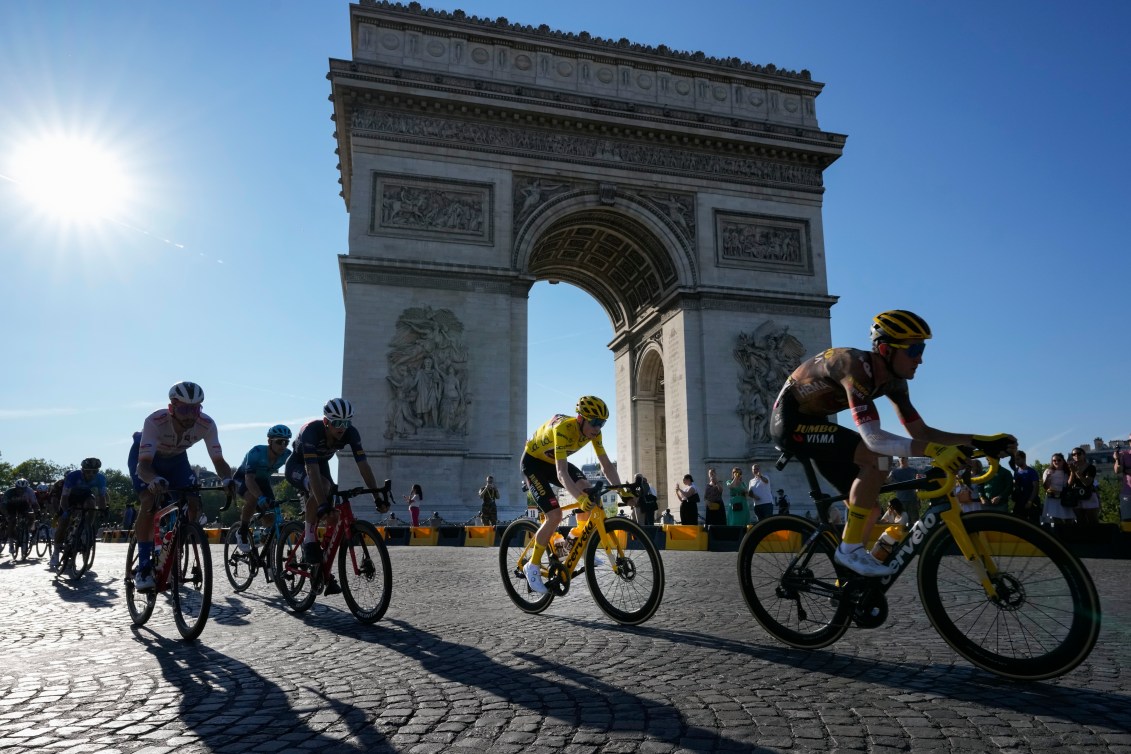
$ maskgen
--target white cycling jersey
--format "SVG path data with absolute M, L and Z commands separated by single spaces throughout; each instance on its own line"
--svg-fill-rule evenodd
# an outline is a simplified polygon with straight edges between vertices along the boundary
M 173 417 L 167 409 L 160 409 L 147 417 L 143 425 L 139 448 L 139 459 L 151 460 L 156 456 L 167 457 L 180 454 L 201 440 L 205 441 L 208 454 L 212 458 L 222 457 L 216 424 L 208 415 L 201 413 L 192 424 L 179 435 Z

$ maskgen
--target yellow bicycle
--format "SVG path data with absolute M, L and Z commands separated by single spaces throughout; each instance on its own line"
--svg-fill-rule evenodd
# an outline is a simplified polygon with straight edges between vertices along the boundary
M 526 518 L 516 520 L 507 526 L 502 535 L 499 550 L 499 563 L 504 587 L 511 600 L 522 610 L 535 615 L 547 609 L 555 597 L 567 595 L 574 578 L 584 573 L 591 593 L 601 610 L 616 622 L 628 625 L 639 625 L 653 616 L 661 603 L 664 587 L 664 570 L 659 551 L 649 534 L 633 521 L 619 517 L 607 518 L 601 505 L 593 508 L 580 536 L 559 553 L 555 551 L 559 535 L 555 534 L 547 551 L 548 563 L 541 568 L 549 593 L 539 593 L 530 588 L 522 568 L 529 562 L 541 522 Z M 602 493 L 610 489 L 629 489 L 639 497 L 643 479 L 638 475 L 633 484 L 607 485 L 600 480 L 588 492 L 590 499 L 599 500 Z M 580 508 L 579 503 L 562 507 L 563 513 Z

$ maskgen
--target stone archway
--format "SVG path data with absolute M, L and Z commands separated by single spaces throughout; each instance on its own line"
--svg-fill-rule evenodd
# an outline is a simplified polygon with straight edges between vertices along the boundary
M 371 465 L 400 488 L 421 481 L 432 506 L 449 520 L 465 520 L 479 505 L 473 494 L 488 473 L 500 482 L 504 518 L 521 511 L 517 464 L 526 433 L 528 292 L 536 279 L 567 281 L 592 294 L 613 322 L 618 439 L 616 458 L 623 476 L 644 472 L 664 497 L 683 474 L 765 458 L 763 405 L 785 362 L 828 346 L 831 297 L 827 292 L 821 219 L 822 171 L 840 156 L 845 137 L 819 129 L 814 105 L 822 85 L 797 72 L 561 32 L 371 0 L 350 8 L 353 59 L 329 62 L 343 200 L 350 215 L 349 253 L 339 256 L 346 315 L 343 393 L 354 401 Z M 351 483 L 352 464 L 343 464 L 342 479 Z

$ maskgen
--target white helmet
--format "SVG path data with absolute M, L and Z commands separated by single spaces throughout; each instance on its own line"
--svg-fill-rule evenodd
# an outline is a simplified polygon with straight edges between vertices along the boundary
M 327 402 L 323 408 L 324 418 L 331 420 L 346 420 L 352 418 L 353 414 L 352 404 L 344 398 L 334 398 Z
M 15 480 L 14 485 L 17 488 L 22 489 L 26 489 L 30 487 L 30 484 L 28 480 L 24 478 L 20 478 Z
M 184 404 L 200 404 L 204 399 L 204 394 L 202 388 L 195 383 L 187 381 L 183 381 L 177 383 L 170 388 L 169 393 L 169 397 L 170 401 L 177 401 Z

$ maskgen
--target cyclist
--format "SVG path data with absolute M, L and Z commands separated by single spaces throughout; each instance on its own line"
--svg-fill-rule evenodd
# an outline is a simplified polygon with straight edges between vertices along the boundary
M 238 484 L 238 492 L 244 501 L 236 537 L 237 548 L 242 552 L 251 552 L 250 524 L 253 513 L 257 510 L 262 514 L 275 506 L 274 494 L 271 484 L 271 475 L 282 468 L 291 454 L 291 450 L 286 447 L 293 434 L 286 425 L 278 424 L 267 430 L 267 444 L 254 446 L 245 456 L 234 476 Z
M 27 479 L 17 478 L 11 487 L 3 494 L 0 509 L 5 521 L 3 544 L 11 541 L 15 534 L 16 519 L 21 515 L 26 515 L 33 511 L 38 515 L 39 507 L 34 488 Z M 16 554 L 12 553 L 14 559 Z
M 69 518 L 72 511 L 78 516 L 82 516 L 82 507 L 94 497 L 96 508 L 104 510 L 108 507 L 107 480 L 100 470 L 102 464 L 99 458 L 91 458 L 83 459 L 79 469 L 70 472 L 64 477 L 59 503 L 58 524 L 56 528 L 54 551 L 47 567 L 55 569 L 59 562 L 59 554 L 66 538 Z
M 849 508 L 842 541 L 834 557 L 837 563 L 863 576 L 884 576 L 891 570 L 871 555 L 863 544 L 874 521 L 879 489 L 886 475 L 878 467 L 882 456 L 931 456 L 938 467 L 955 472 L 963 466 L 967 457 L 959 445 L 971 445 L 996 458 L 1016 452 L 1016 438 L 1007 434 L 987 436 L 946 432 L 927 426 L 910 401 L 908 385 L 922 361 L 926 341 L 933 336 L 927 323 L 915 313 L 895 309 L 877 314 L 871 328 L 872 351 L 834 347 L 802 363 L 789 377 L 776 398 L 771 415 L 771 436 L 781 449 L 812 460 L 824 477 L 848 498 Z M 887 395 L 911 439 L 881 430 L 875 398 Z M 829 416 L 848 408 L 860 433 L 830 422 Z
M 128 461 L 128 469 L 139 499 L 139 509 L 134 529 L 137 544 L 138 564 L 135 576 L 135 588 L 140 592 L 156 588 L 151 565 L 155 506 L 159 496 L 169 488 L 184 488 L 197 483 L 186 450 L 199 441 L 204 440 L 208 454 L 227 491 L 235 491 L 231 468 L 223 457 L 215 422 L 202 412 L 203 390 L 195 383 L 183 380 L 170 387 L 168 408 L 155 411 L 144 420 L 142 431 L 134 434 Z M 189 498 L 189 521 L 196 521 L 200 515 L 200 498 L 194 495 Z
M 541 577 L 540 564 L 544 553 L 562 519 L 562 512 L 551 485 L 564 488 L 576 499 L 580 506 L 576 524 L 570 536 L 578 536 L 588 518 L 588 512 L 597 502 L 589 499 L 587 493 L 592 485 L 582 472 L 566 459 L 591 442 L 605 479 L 613 486 L 621 483 L 616 467 L 608 457 L 602 443 L 601 430 L 609 418 L 608 406 L 600 398 L 586 395 L 577 400 L 574 417 L 558 414 L 540 426 L 526 444 L 521 463 L 521 471 L 528 487 L 528 495 L 545 515 L 545 519 L 535 536 L 535 544 L 530 561 L 523 568 L 531 589 L 541 594 L 548 591 Z M 628 505 L 636 500 L 629 491 L 617 490 Z
M 305 500 L 305 525 L 303 555 L 305 562 L 312 564 L 321 564 L 323 553 L 316 536 L 319 517 L 326 516 L 328 525 L 335 525 L 337 513 L 333 510 L 331 497 L 335 484 L 330 472 L 329 459 L 348 444 L 360 473 L 366 485 L 372 489 L 378 486 L 363 449 L 359 432 L 352 424 L 353 409 L 351 403 L 343 398 L 333 398 L 325 404 L 321 421 L 313 420 L 302 426 L 293 444 L 294 452 L 286 463 L 285 478 Z M 332 576 L 326 584 L 324 593 L 328 595 L 340 593 L 341 589 Z M 381 513 L 388 511 L 388 506 L 379 504 L 378 509 Z

